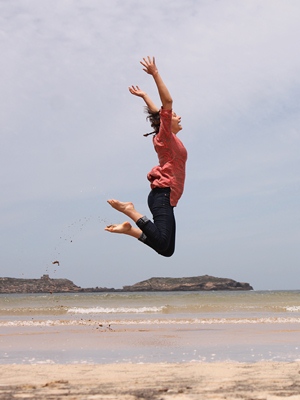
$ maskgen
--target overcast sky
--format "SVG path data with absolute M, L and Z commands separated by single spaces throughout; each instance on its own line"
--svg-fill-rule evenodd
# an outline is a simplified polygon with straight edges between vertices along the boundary
M 53 278 L 65 277 L 82 287 L 102 286 L 119 288 L 154 276 L 175 277 L 210 275 L 248 282 L 256 289 L 300 289 L 300 232 L 300 55 L 299 48 L 300 26 L 300 2 L 296 0 L 125 0 L 0 0 L 0 123 L 1 127 L 0 168 L 1 195 L 0 228 L 1 236 L 0 277 L 38 278 L 47 272 Z M 157 162 L 151 139 L 141 136 L 150 129 L 143 112 L 143 101 L 129 93 L 128 85 L 139 85 L 160 105 L 154 82 L 138 62 L 146 55 L 155 56 L 158 68 L 174 99 L 174 111 L 181 116 L 183 129 L 179 134 L 189 153 L 185 191 L 175 210 L 177 225 L 177 244 L 175 254 L 170 259 L 161 257 L 134 238 L 104 232 L 105 225 L 122 222 L 126 219 L 105 202 L 110 198 L 133 202 L 140 212 L 149 216 L 147 201 L 149 185 L 145 175 Z M 55 259 L 60 261 L 60 267 L 51 264 Z

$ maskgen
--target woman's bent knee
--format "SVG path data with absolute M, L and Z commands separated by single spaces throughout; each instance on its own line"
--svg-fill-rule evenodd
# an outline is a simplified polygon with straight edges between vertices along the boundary
M 165 257 L 170 257 L 174 254 L 175 250 L 173 247 L 172 249 L 168 249 L 164 251 L 160 252 L 157 253 Z

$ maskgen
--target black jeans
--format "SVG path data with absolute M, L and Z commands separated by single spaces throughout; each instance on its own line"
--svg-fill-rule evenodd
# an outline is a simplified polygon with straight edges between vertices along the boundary
M 153 222 L 151 221 L 145 216 L 139 219 L 136 223 L 143 233 L 139 239 L 141 241 L 153 249 L 162 256 L 169 257 L 174 253 L 175 247 L 175 240 L 176 226 L 174 214 L 174 207 L 170 205 L 170 188 L 156 188 L 152 189 L 148 197 L 148 205 L 153 217 Z

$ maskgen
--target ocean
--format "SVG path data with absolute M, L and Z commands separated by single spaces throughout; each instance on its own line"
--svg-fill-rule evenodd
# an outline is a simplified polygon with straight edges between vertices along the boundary
M 107 293 L 0 294 L 0 363 L 60 362 L 149 362 L 224 361 L 224 360 L 245 361 L 273 360 L 286 361 L 300 360 L 300 291 L 217 291 L 213 292 L 145 292 Z M 27 340 L 31 346 L 25 348 Z

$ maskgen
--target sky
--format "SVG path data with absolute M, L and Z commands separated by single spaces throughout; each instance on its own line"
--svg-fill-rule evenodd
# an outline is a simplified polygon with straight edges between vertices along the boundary
M 52 278 L 68 278 L 81 287 L 121 287 L 154 277 L 180 277 L 208 275 L 250 283 L 257 290 L 299 290 L 300 242 L 300 55 L 298 41 L 300 34 L 300 2 L 296 0 L 151 0 L 83 0 L 0 0 L 0 117 L 1 135 L 0 158 L 0 241 L 0 277 L 38 278 L 47 273 Z M 110 198 L 133 202 L 137 210 L 150 217 L 146 199 L 150 190 L 146 175 L 157 162 L 151 139 L 142 137 L 150 128 L 143 111 L 143 101 L 129 93 L 128 85 L 140 85 L 160 107 L 159 97 L 152 77 L 143 71 L 140 60 L 147 55 L 155 56 L 158 69 L 172 95 L 174 111 L 181 116 L 183 130 L 178 134 L 188 151 L 187 175 L 184 193 L 175 210 L 177 227 L 176 252 L 170 259 L 162 257 L 134 238 L 105 232 L 105 225 L 123 222 L 127 218 L 106 204 Z M 60 266 L 51 264 L 58 259 Z

